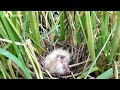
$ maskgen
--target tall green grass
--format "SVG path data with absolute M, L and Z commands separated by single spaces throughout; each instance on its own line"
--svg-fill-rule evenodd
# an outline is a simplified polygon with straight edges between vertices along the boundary
M 26 66 L 27 58 L 33 57 L 31 56 L 33 55 L 29 56 L 30 52 L 29 54 L 25 54 L 27 53 L 26 49 L 28 49 L 27 46 L 27 44 L 23 44 L 25 42 L 27 41 L 24 41 L 30 37 L 26 36 L 26 33 L 30 35 L 28 36 L 31 36 L 32 40 L 34 40 L 36 43 L 32 44 L 35 45 L 37 51 L 36 52 L 41 55 L 41 53 L 39 52 L 41 52 L 39 47 L 43 48 L 42 47 L 42 44 L 40 44 L 40 39 L 39 28 L 38 28 L 39 26 L 37 17 L 39 16 L 35 15 L 35 12 L 26 12 L 25 11 L 26 15 L 30 16 L 30 19 L 28 19 L 28 17 L 25 18 L 26 20 L 23 20 L 22 21 L 22 16 L 21 12 L 16 11 L 12 12 L 10 12 L 11 16 L 10 14 L 11 17 L 9 19 L 9 14 L 8 16 L 7 12 L 1 11 L 0 14 L 1 26 L 0 24 L 1 28 L 2 31 L 0 35 L 1 35 L 1 40 L 4 36 L 4 40 L 7 41 L 9 41 L 10 39 L 11 44 L 7 43 L 5 44 L 7 45 L 3 46 L 2 48 L 4 49 L 0 49 L 1 53 L 1 55 L 3 55 L 7 57 L 11 60 L 16 63 L 18 69 L 20 66 L 20 68 L 23 72 L 26 77 L 26 78 L 31 79 L 32 79 L 31 73 L 30 73 L 28 68 Z M 40 68 L 38 65 L 34 67 L 36 73 L 37 73 L 38 72 L 40 73 L 39 74 L 39 75 L 37 74 L 37 78 L 44 78 L 41 75 L 42 72 L 40 72 Z M 18 71 L 15 72 L 17 76 L 14 75 L 13 72 L 12 67 L 9 66 L 12 64 L 8 64 L 8 68 L 9 68 L 11 73 L 13 77 L 16 77 L 18 78 L 18 75 L 17 75 Z M 6 62 L 7 64 L 7 59 L 4 59 L 4 57 L 1 63 Z M 16 45 L 16 42 L 21 43 L 22 43 L 22 45 L 23 46 L 19 45 Z M 32 27 L 30 28 L 29 29 L 29 24 L 27 22 L 29 22 L 29 21 L 25 21 L 28 20 L 30 20 L 30 26 Z M 26 28 L 27 29 L 28 27 L 29 31 L 27 32 Z M 37 72 L 35 68 L 35 67 L 39 70 L 39 71 L 38 70 Z M 8 47 L 6 48 L 5 46 L 6 46 Z M 35 62 L 38 63 L 38 61 Z M 31 34 L 32 31 L 32 36 Z M 24 23 L 24 21 L 26 22 Z M 6 34 L 6 38 L 5 36 Z M 37 45 L 35 44 L 37 43 Z M 37 19 L 34 19 L 35 18 Z M 10 46 L 7 46 L 8 45 Z
M 94 62 L 95 56 L 95 51 L 94 48 L 95 50 L 94 45 L 94 40 L 93 33 L 94 35 L 92 27 L 94 26 L 92 25 L 90 15 L 90 11 L 86 11 L 85 13 L 86 17 L 86 21 L 87 29 L 88 43 L 87 42 L 88 49 L 90 53 L 91 57 L 91 58 Z
M 75 54 L 79 57 L 79 54 L 77 54 L 77 50 L 81 50 L 79 49 L 83 44 L 84 46 L 84 50 L 87 50 L 85 51 L 81 51 L 82 53 L 87 52 L 88 52 L 87 56 L 83 56 L 81 57 L 88 57 L 88 59 L 92 62 L 86 63 L 86 67 L 84 72 L 79 74 L 77 78 L 79 79 L 83 78 L 85 79 L 97 71 L 98 73 L 94 75 L 94 78 L 99 79 L 105 79 L 110 78 L 115 75 L 114 74 L 114 67 L 113 69 L 114 63 L 112 62 L 119 62 L 120 42 L 120 12 L 118 11 L 55 11 L 58 12 L 52 11 L 0 11 L 0 60 L 1 58 L 0 65 L 0 78 L 9 79 L 25 78 L 30 79 L 35 78 L 39 79 L 43 79 L 46 78 L 43 72 L 41 64 L 40 64 L 48 52 L 46 51 L 52 50 L 51 48 L 59 43 L 60 43 L 64 44 L 65 48 L 70 49 L 70 52 L 73 52 L 73 58 Z M 66 45 L 65 42 L 68 42 L 69 46 Z M 101 63 L 100 63 L 101 62 L 106 65 L 104 65 L 103 67 Z M 80 58 L 78 58 L 77 58 L 73 60 L 76 60 Z M 74 53 L 74 48 L 76 48 Z M 84 61 L 84 59 L 80 61 Z

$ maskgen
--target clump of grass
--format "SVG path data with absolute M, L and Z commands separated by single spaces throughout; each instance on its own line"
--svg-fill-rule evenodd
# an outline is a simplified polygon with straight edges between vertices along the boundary
M 9 79 L 22 79 L 20 78 L 27 79 L 37 79 L 60 78 L 87 79 L 85 78 L 92 79 L 100 79 L 119 78 L 119 58 L 120 46 L 119 48 L 120 34 L 119 36 L 120 30 L 119 28 L 120 24 L 120 11 L 0 11 L 0 60 L 1 58 L 0 65 L 0 78 Z M 72 61 L 69 67 L 72 73 L 69 75 L 57 77 L 53 77 L 49 75 L 45 70 L 43 65 L 43 61 L 46 55 L 51 51 L 56 48 L 60 48 L 60 47 L 64 48 L 70 52 L 72 56 Z

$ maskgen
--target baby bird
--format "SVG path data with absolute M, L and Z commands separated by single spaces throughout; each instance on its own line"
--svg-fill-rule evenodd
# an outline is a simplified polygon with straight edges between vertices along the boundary
M 47 69 L 51 74 L 64 75 L 69 73 L 68 66 L 69 62 L 70 64 L 71 59 L 70 58 L 71 56 L 69 52 L 60 48 L 58 49 L 53 50 L 50 54 L 49 54 L 45 57 L 44 61 L 44 65 L 45 69 Z

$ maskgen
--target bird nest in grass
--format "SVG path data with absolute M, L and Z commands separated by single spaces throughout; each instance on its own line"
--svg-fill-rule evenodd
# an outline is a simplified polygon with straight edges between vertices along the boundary
M 61 46 L 64 50 L 68 50 L 69 51 L 71 55 L 71 59 L 72 59 L 69 65 L 68 66 L 68 67 L 70 71 L 70 73 L 66 75 L 53 75 L 48 72 L 50 71 L 45 70 L 43 63 L 43 60 L 39 60 L 42 67 L 41 67 L 46 79 L 74 79 L 78 77 L 80 75 L 87 70 L 88 70 L 88 66 L 90 62 L 89 55 L 87 48 L 87 46 L 83 43 L 84 44 L 80 44 L 82 45 L 78 47 L 72 46 L 73 45 L 69 42 L 58 42 L 55 46 L 54 44 L 50 45 L 46 45 L 48 46 L 47 50 L 48 54 L 56 48 L 61 48 Z M 47 54 L 44 54 L 43 58 L 45 58 Z

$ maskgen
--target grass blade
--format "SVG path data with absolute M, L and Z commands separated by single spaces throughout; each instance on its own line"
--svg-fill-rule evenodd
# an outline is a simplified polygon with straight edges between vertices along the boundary
M 98 76 L 96 79 L 109 79 L 113 74 L 113 69 L 111 67 L 110 69 Z
M 92 27 L 90 15 L 90 12 L 88 11 L 85 12 L 86 16 L 87 28 L 88 40 L 87 44 L 89 52 L 90 52 L 91 57 L 92 61 L 95 60 L 95 56 L 94 45 L 94 41 Z
M 116 31 L 115 33 L 114 31 L 114 37 L 112 41 L 112 47 L 110 56 L 109 60 L 109 64 L 112 64 L 114 59 L 114 55 L 116 57 L 115 55 L 117 51 L 118 47 L 119 40 L 120 38 L 119 39 L 120 35 L 119 36 L 120 32 L 120 12 L 117 12 L 117 19 L 116 24 L 117 22 Z
M 42 43 L 40 41 L 40 34 L 39 29 L 38 18 L 36 17 L 38 17 L 36 12 L 32 11 L 30 11 L 29 14 L 29 18 L 32 31 L 32 35 L 33 39 L 37 42 L 38 46 L 39 44 L 41 48 L 42 47 Z M 39 52 L 41 55 L 42 53 L 40 49 L 36 44 L 35 46 Z
M 31 79 L 32 79 L 32 78 L 29 72 L 28 71 L 27 67 L 25 66 L 24 65 L 19 59 L 12 54 L 5 50 L 0 48 L 0 54 L 4 55 L 5 56 L 11 60 L 19 66 L 24 73 L 26 77 L 26 78 Z
M 95 59 L 92 63 L 89 70 L 88 71 L 88 72 L 84 78 L 85 79 L 86 79 L 93 67 L 96 63 L 96 62 L 98 59 L 100 55 L 106 46 L 108 42 L 108 41 L 115 30 L 116 26 L 116 23 L 115 26 L 114 26 L 112 31 L 108 37 L 104 45 L 99 53 Z
M 7 79 L 6 75 L 2 67 L 2 65 L 0 61 L 0 68 L 3 75 L 3 78 L 6 79 Z
M 14 73 L 14 71 L 11 64 L 11 60 L 9 60 L 7 61 L 10 72 L 13 79 L 16 79 L 16 77 Z
M 65 40 L 65 36 L 64 23 L 64 12 L 60 12 L 62 13 L 60 17 L 60 38 L 62 41 Z

